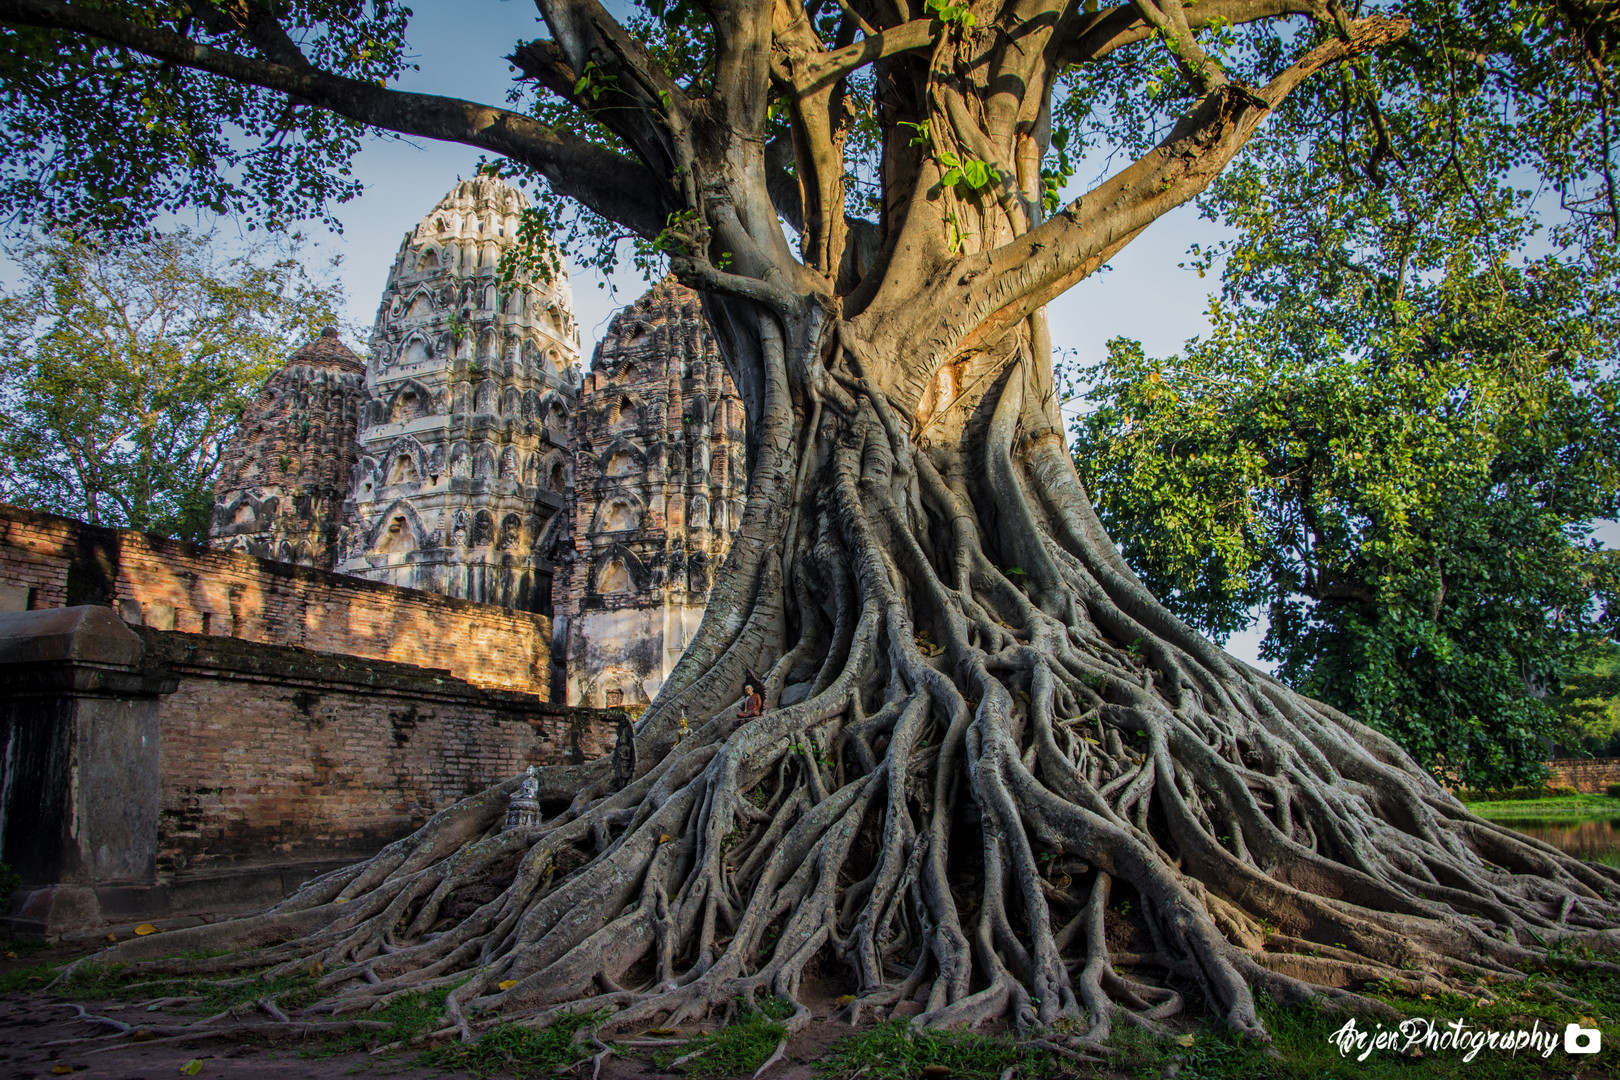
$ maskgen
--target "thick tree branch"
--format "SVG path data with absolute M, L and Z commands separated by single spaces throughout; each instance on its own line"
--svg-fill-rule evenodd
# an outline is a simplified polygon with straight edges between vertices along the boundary
M 1156 219 L 1200 193 L 1248 141 L 1268 113 L 1311 74 L 1329 64 L 1392 42 L 1407 33 L 1409 20 L 1373 17 L 1357 21 L 1348 40 L 1336 37 L 1321 44 L 1256 92 L 1232 84 L 1205 99 L 1158 147 L 1077 200 L 1025 236 L 989 254 L 964 261 L 964 273 L 956 277 L 969 297 L 968 304 L 986 317 L 964 323 L 972 328 L 951 352 L 962 353 L 983 346 L 1087 276 Z
M 1080 64 L 1099 59 L 1120 48 L 1146 39 L 1154 28 L 1142 20 L 1134 6 L 1125 5 L 1094 14 L 1077 13 L 1079 22 L 1059 50 L 1059 61 L 1065 65 Z M 1188 27 L 1195 29 L 1205 28 L 1218 21 L 1238 25 L 1293 14 L 1314 14 L 1321 6 L 1305 0 L 1207 0 L 1184 10 Z
M 0 21 L 83 34 L 180 66 L 272 90 L 376 128 L 483 148 L 535 168 L 561 193 L 649 238 L 662 230 L 668 211 L 662 200 L 648 195 L 664 188 L 661 179 L 622 155 L 509 110 L 454 98 L 388 89 L 312 67 L 298 68 L 203 45 L 172 31 L 146 27 L 100 12 L 53 0 L 0 0 Z
M 582 80 L 582 69 L 573 64 L 557 42 L 541 40 L 524 43 L 507 58 L 520 72 L 597 121 L 631 147 L 653 174 L 668 177 L 676 174 L 684 158 L 674 134 L 685 127 L 672 96 L 666 105 L 656 100 L 652 86 L 624 85 L 625 77 L 637 82 L 620 61 L 623 57 L 596 51 L 603 59 L 599 70 Z
M 937 22 L 932 19 L 916 19 L 866 37 L 849 45 L 832 51 L 810 52 L 797 56 L 790 54 L 787 58 L 792 85 L 803 94 L 825 87 L 862 67 L 903 52 L 922 48 L 932 44 L 937 34 Z
M 555 41 L 524 44 L 512 58 L 515 65 L 623 139 L 659 176 L 672 176 L 690 169 L 692 154 L 686 140 L 695 105 L 684 89 L 597 0 L 536 0 Z
M 842 259 L 844 240 L 845 153 L 844 144 L 848 129 L 843 83 L 834 79 L 808 91 L 790 83 L 792 109 L 789 117 L 800 193 L 802 257 L 808 266 L 827 276 L 834 277 Z M 822 46 L 799 0 L 776 0 L 773 11 L 773 75 L 790 74 L 795 60 L 811 55 Z M 772 167 L 767 153 L 766 168 Z M 771 178 L 768 171 L 766 181 L 769 188 Z
M 1144 20 L 1160 32 L 1160 39 L 1172 56 L 1183 76 L 1198 94 L 1206 94 L 1221 89 L 1228 80 L 1221 66 L 1198 45 L 1180 0 L 1164 0 L 1162 5 L 1156 0 L 1133 0 L 1133 5 Z
M 306 68 L 311 66 L 306 56 L 268 8 L 233 0 L 220 5 L 203 1 L 192 6 L 197 19 L 212 32 L 223 36 L 234 31 L 246 38 L 271 61 L 295 68 Z

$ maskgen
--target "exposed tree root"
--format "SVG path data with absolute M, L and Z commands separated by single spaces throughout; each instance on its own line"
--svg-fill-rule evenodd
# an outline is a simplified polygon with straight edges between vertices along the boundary
M 1264 1038 L 1253 991 L 1388 1011 L 1354 992 L 1371 980 L 1433 991 L 1485 973 L 1511 980 L 1556 941 L 1615 945 L 1620 874 L 1476 818 L 1385 737 L 1231 659 L 1175 619 L 1140 585 L 1102 530 L 1044 408 L 1027 389 L 1027 341 L 951 445 L 925 447 L 860 369 L 861 346 L 841 328 L 798 354 L 802 367 L 827 362 L 812 404 L 786 398 L 786 345 L 763 344 L 768 387 L 743 533 L 697 640 L 635 733 L 641 773 L 616 792 L 606 765 L 545 778 L 552 795 L 577 792 L 566 811 L 530 830 L 498 831 L 515 780 L 457 804 L 368 861 L 313 881 L 263 915 L 124 943 L 98 958 L 130 960 L 155 973 L 318 972 L 319 1002 L 285 1020 L 363 1015 L 408 993 L 449 987 L 444 1030 L 467 1039 L 498 1019 L 542 1026 L 564 1011 L 607 1009 L 617 1030 L 679 1025 L 773 994 L 796 1005 L 789 1032 L 810 1021 L 801 991 L 814 963 L 850 983 L 850 1019 L 921 1007 L 917 1025 L 969 1025 L 1004 1017 L 1058 1053 L 1089 1060 L 1121 1022 L 1157 1029 L 1196 993 L 1233 1029 Z M 793 685 L 795 703 L 740 722 L 734 717 L 743 670 L 762 669 L 769 702 Z M 516 859 L 516 870 L 497 896 L 462 918 L 446 914 L 450 897 Z M 153 959 L 199 946 L 238 950 L 206 962 Z

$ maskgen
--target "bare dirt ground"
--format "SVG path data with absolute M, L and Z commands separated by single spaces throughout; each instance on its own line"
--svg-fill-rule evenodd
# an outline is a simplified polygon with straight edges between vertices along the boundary
M 198 1080 L 321 1080 L 328 1077 L 365 1076 L 419 1080 L 470 1077 L 470 1073 L 449 1073 L 412 1065 L 416 1052 L 379 1056 L 355 1053 L 326 1057 L 309 1056 L 319 1045 L 315 1042 L 220 1039 L 139 1043 L 124 1035 L 103 1036 L 104 1029 L 79 1020 L 76 1010 L 47 996 L 0 995 L 0 1076 L 20 1080 L 57 1080 L 64 1065 L 87 1080 L 159 1080 L 182 1075 L 181 1068 L 194 1059 L 202 1061 Z M 771 1069 L 770 1080 L 812 1080 L 811 1062 L 840 1036 L 854 1030 L 844 1023 L 820 1019 L 790 1043 L 785 1059 Z M 612 1059 L 603 1064 L 601 1080 L 669 1080 L 677 1074 L 660 1072 L 648 1059 Z M 141 1008 L 122 1002 L 84 1003 L 89 1012 L 137 1024 L 143 1019 Z M 588 1066 L 575 1074 L 589 1076 Z
M 141 1005 L 125 1001 L 68 1002 L 43 992 L 0 994 L 0 1080 L 54 1080 L 67 1074 L 93 1080 L 161 1080 L 182 1076 L 182 1067 L 194 1060 L 201 1062 L 197 1080 L 316 1080 L 340 1077 L 384 1077 L 412 1080 L 472 1077 L 471 1073 L 442 1071 L 413 1065 L 418 1052 L 373 1056 L 362 1052 L 318 1057 L 318 1040 L 210 1039 L 133 1041 L 127 1033 L 109 1033 L 106 1027 L 82 1020 L 75 1003 L 92 1015 L 104 1016 L 137 1026 L 149 1018 Z M 838 1038 L 856 1029 L 830 1017 L 831 1001 L 816 1009 L 820 1015 L 790 1043 L 783 1061 L 773 1066 L 765 1080 L 813 1080 L 812 1063 Z M 612 1058 L 603 1064 L 600 1080 L 674 1080 L 678 1073 L 662 1072 L 646 1058 Z M 0 960 L 0 971 L 74 959 L 94 949 L 80 945 L 54 948 Z M 573 1075 L 589 1078 L 589 1064 Z

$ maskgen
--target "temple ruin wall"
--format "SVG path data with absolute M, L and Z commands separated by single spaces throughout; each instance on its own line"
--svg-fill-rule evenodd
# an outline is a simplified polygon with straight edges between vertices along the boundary
M 131 625 L 356 656 L 445 671 L 476 686 L 512 690 L 549 699 L 551 626 L 548 618 L 135 532 L 87 525 L 53 515 L 0 505 L 0 610 L 37 609 L 82 604 L 109 604 Z
M 229 639 L 144 629 L 145 663 L 178 678 L 178 688 L 162 698 L 157 867 L 159 874 L 282 861 L 366 856 L 423 824 L 432 814 L 534 764 L 580 764 L 609 753 L 616 728 L 597 711 L 550 705 L 530 695 L 480 688 L 404 665 L 253 644 Z

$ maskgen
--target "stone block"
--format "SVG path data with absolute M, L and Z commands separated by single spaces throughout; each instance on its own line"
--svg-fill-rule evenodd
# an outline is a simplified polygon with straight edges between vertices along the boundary
M 100 925 L 102 921 L 99 902 L 94 889 L 86 886 L 53 884 L 20 893 L 8 920 L 13 933 L 22 936 L 57 936 L 68 930 Z
M 6 747 L 7 780 L 0 788 L 0 859 L 11 865 L 34 890 L 25 900 L 26 918 L 52 928 L 87 916 L 95 902 L 72 887 L 108 884 L 150 885 L 155 875 L 159 800 L 159 731 L 157 695 L 175 684 L 142 670 L 144 643 L 106 606 L 87 606 L 0 614 L 0 744 Z
M 143 653 L 141 641 L 108 607 L 96 605 L 0 613 L 0 666 L 62 662 L 82 662 L 134 667 L 140 663 Z

